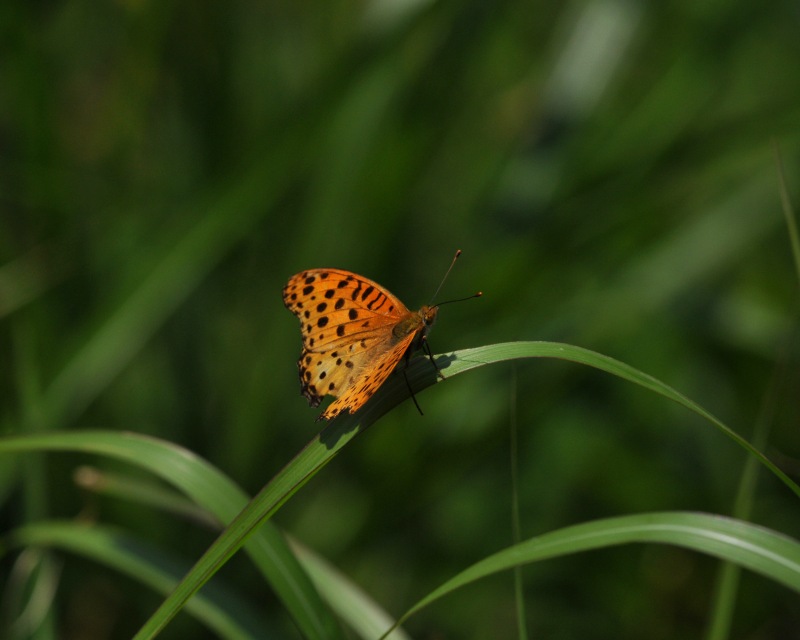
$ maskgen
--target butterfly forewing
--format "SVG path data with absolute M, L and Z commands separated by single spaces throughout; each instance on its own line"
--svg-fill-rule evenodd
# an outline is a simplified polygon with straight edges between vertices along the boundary
M 326 350 L 337 344 L 348 344 L 361 334 L 366 335 L 390 324 L 394 324 L 411 314 L 402 302 L 375 282 L 349 272 L 335 269 L 317 269 L 302 272 L 292 277 L 284 288 L 283 294 L 285 305 L 300 319 L 304 348 L 311 351 Z
M 401 301 L 377 283 L 347 271 L 334 269 L 316 269 L 302 272 L 292 277 L 283 290 L 285 306 L 300 319 L 304 349 L 298 362 L 302 392 L 312 406 L 317 406 L 325 394 L 339 396 L 319 418 L 335 418 L 343 409 L 354 413 L 380 387 L 426 324 L 420 314 L 410 312 Z

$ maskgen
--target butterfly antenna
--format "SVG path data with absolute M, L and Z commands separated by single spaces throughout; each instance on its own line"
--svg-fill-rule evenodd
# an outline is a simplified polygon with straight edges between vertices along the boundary
M 455 254 L 451 263 L 440 283 L 432 298 L 431 304 L 433 304 L 433 300 L 435 300 L 441 290 L 443 285 L 456 262 L 462 252 L 459 248 Z
M 482 292 L 479 291 L 471 295 L 463 298 L 462 298 L 445 301 L 437 304 L 437 307 L 447 304 L 458 302 L 480 297 L 483 295 Z
M 461 249 L 457 250 L 451 263 L 433 297 L 431 301 L 435 300 L 454 265 L 456 261 L 462 253 Z M 434 306 L 438 306 L 455 302 L 458 302 L 482 296 L 482 292 L 479 291 L 472 295 L 467 297 L 438 303 Z

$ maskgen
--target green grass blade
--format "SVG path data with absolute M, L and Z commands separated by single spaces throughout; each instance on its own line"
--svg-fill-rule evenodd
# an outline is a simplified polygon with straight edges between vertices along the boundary
M 356 416 L 344 415 L 332 422 L 299 453 L 251 502 L 211 546 L 176 589 L 164 602 L 136 636 L 137 640 L 154 637 L 192 596 L 247 539 L 257 527 L 271 517 L 279 507 L 356 436 L 408 395 L 404 380 L 399 376 L 393 376 Z M 758 450 L 701 407 L 659 380 L 612 358 L 576 346 L 547 342 L 514 342 L 469 349 L 438 356 L 436 361 L 446 378 L 477 367 L 508 360 L 536 357 L 548 357 L 569 360 L 597 368 L 644 387 L 678 403 L 709 421 L 726 435 L 755 456 L 800 497 L 800 488 Z M 424 358 L 417 358 L 406 370 L 411 387 L 419 391 L 440 381 L 434 370 Z
M 729 637 L 734 614 L 741 571 L 739 567 L 725 562 L 720 568 L 713 596 L 709 623 L 705 636 L 706 640 L 723 640 Z M 761 415 L 756 423 L 752 439 L 754 446 L 762 450 L 767 444 L 777 404 L 777 389 L 779 382 L 787 379 L 788 355 L 792 350 L 790 346 L 791 339 L 787 339 L 785 344 L 780 348 L 774 373 L 762 407 Z M 800 242 L 794 214 L 788 192 L 782 160 L 777 141 L 773 141 L 773 147 L 783 210 L 797 275 L 800 281 Z M 758 470 L 755 457 L 747 457 L 740 480 L 733 515 L 738 518 L 749 519 L 757 484 Z
M 323 432 L 319 434 L 252 499 L 212 544 L 189 572 L 136 635 L 137 639 L 155 637 L 188 601 L 262 525 L 295 493 L 338 454 L 352 439 L 366 428 L 367 422 L 356 423 L 355 417 L 349 415 L 332 422 Z
M 5 539 L 4 551 L 18 547 L 54 547 L 80 555 L 110 567 L 139 581 L 160 593 L 168 593 L 189 567 L 185 564 L 176 562 L 174 558 L 132 536 L 114 528 L 70 522 L 43 521 L 21 527 L 8 534 Z M 253 609 L 249 608 L 242 597 L 217 584 L 213 583 L 187 605 L 187 611 L 217 633 L 220 637 L 245 640 L 262 638 L 267 636 L 274 637 L 274 630 L 268 630 Z
M 760 451 L 706 410 L 673 388 L 650 375 L 612 358 L 580 347 L 562 343 L 536 341 L 503 343 L 463 350 L 439 357 L 437 361 L 446 376 L 457 374 L 474 368 L 507 360 L 527 358 L 555 358 L 583 364 L 606 372 L 650 390 L 683 406 L 708 421 L 729 438 L 755 457 L 800 498 L 800 487 Z M 435 381 L 432 375 L 416 374 L 417 384 L 428 386 Z
M 75 484 L 83 490 L 115 500 L 131 502 L 170 514 L 182 519 L 198 523 L 210 529 L 214 529 L 220 527 L 218 519 L 205 509 L 189 499 L 182 493 L 155 480 L 128 473 L 120 473 L 110 472 L 86 465 L 83 465 L 74 470 L 73 477 Z
M 520 517 L 519 490 L 518 439 L 518 378 L 516 366 L 512 370 L 511 392 L 509 405 L 509 440 L 511 483 L 511 520 L 512 540 L 515 544 L 520 543 L 522 539 Z M 518 566 L 513 568 L 514 592 L 518 633 L 519 640 L 527 640 L 528 636 L 527 629 L 527 623 L 524 600 L 522 568 Z
M 394 624 L 394 619 L 387 615 L 364 591 L 357 587 L 345 576 L 322 557 L 293 539 L 289 539 L 291 546 L 321 593 L 325 594 L 333 610 L 362 638 L 369 640 L 376 638 L 388 627 Z M 410 640 L 409 636 L 401 629 L 395 628 L 386 640 Z
M 773 141 L 773 148 L 778 176 L 780 190 L 782 209 L 786 223 L 791 248 L 798 281 L 800 282 L 800 234 L 798 230 L 794 212 L 789 194 L 789 190 L 786 183 L 783 161 L 777 141 Z
M 77 451 L 113 457 L 149 471 L 180 489 L 193 501 L 212 514 L 222 523 L 230 522 L 247 503 L 248 497 L 238 486 L 205 461 L 181 447 L 146 436 L 129 433 L 91 431 L 87 432 L 59 432 L 0 438 L 0 455 L 37 451 Z M 323 639 L 340 637 L 339 627 L 286 543 L 281 533 L 273 525 L 260 528 L 259 535 L 251 540 L 247 550 L 306 637 Z
M 0 600 L 0 637 L 16 640 L 46 640 L 58 638 L 57 608 L 56 603 L 61 584 L 63 563 L 50 552 L 42 549 L 26 549 L 18 554 L 3 585 Z
M 408 395 L 404 380 L 395 375 L 356 416 L 346 415 L 332 422 L 317 436 L 242 510 L 137 634 L 137 639 L 154 637 L 206 581 L 241 547 L 254 531 L 274 514 L 278 508 L 336 455 L 357 435 Z M 449 377 L 483 365 L 509 360 L 536 357 L 548 357 L 569 360 L 597 368 L 644 387 L 678 403 L 709 421 L 726 435 L 754 455 L 799 496 L 800 488 L 759 451 L 701 407 L 662 382 L 619 361 L 585 349 L 565 344 L 545 342 L 517 342 L 486 346 L 439 356 L 436 361 L 445 376 Z M 413 388 L 420 390 L 437 382 L 437 376 L 428 362 L 419 357 L 409 366 L 407 374 Z
M 548 533 L 507 548 L 476 563 L 443 584 L 418 602 L 401 617 L 397 624 L 401 624 L 416 612 L 457 589 L 482 578 L 524 564 L 606 547 L 634 543 L 663 543 L 687 548 L 725 560 L 763 575 L 800 593 L 800 543 L 770 530 L 745 522 L 719 516 L 697 513 L 665 512 L 604 519 L 569 527 Z
M 286 536 L 291 548 L 322 597 L 339 618 L 352 628 L 359 637 L 370 640 L 378 636 L 395 621 L 361 589 L 326 560 L 291 537 Z M 217 521 L 210 521 L 208 513 L 175 491 L 135 477 L 107 473 L 82 466 L 76 473 L 76 481 L 82 488 L 108 497 L 132 501 L 200 522 L 212 528 Z M 402 630 L 396 629 L 388 640 L 409 640 Z

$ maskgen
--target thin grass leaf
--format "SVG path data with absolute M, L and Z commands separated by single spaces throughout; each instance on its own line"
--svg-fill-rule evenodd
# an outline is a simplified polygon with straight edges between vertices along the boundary
M 43 549 L 26 549 L 17 555 L 7 581 L 5 583 L 0 594 L 0 637 L 7 637 L 11 640 L 34 638 L 38 640 L 46 640 L 57 637 L 56 609 L 55 604 L 61 583 L 62 563 L 59 559 L 54 559 L 53 554 Z
M 798 230 L 793 207 L 789 195 L 781 153 L 777 141 L 773 140 L 773 148 L 778 176 L 780 190 L 782 209 L 787 227 L 797 279 L 800 283 L 800 234 Z
M 400 376 L 393 376 L 357 415 L 343 414 L 332 422 L 301 451 L 249 504 L 210 547 L 185 578 L 139 631 L 136 640 L 155 637 L 188 600 L 244 543 L 255 529 L 271 517 L 283 503 L 331 460 L 355 437 L 409 394 Z M 659 380 L 616 360 L 582 348 L 560 343 L 540 342 L 516 342 L 493 345 L 460 351 L 437 357 L 437 364 L 447 378 L 480 366 L 507 360 L 535 357 L 550 357 L 568 360 L 594 367 L 635 383 L 679 403 L 709 421 L 726 435 L 755 456 L 800 497 L 800 488 L 759 451 L 701 407 Z M 420 390 L 438 382 L 437 374 L 425 359 L 417 358 L 406 371 L 411 387 Z
M 323 558 L 288 535 L 287 540 L 293 552 L 321 595 L 336 615 L 351 627 L 359 637 L 370 640 L 375 638 L 395 620 L 367 596 L 365 592 Z M 192 519 L 212 527 L 216 526 L 216 521 L 210 521 L 207 512 L 186 499 L 183 495 L 163 487 L 144 482 L 137 478 L 104 473 L 94 469 L 83 467 L 76 471 L 76 480 L 82 488 L 107 496 L 135 501 L 140 504 Z M 388 640 L 408 640 L 408 635 L 396 628 Z
M 511 483 L 511 521 L 512 539 L 515 544 L 522 542 L 520 517 L 518 455 L 518 378 L 516 365 L 512 370 L 511 390 L 509 406 L 509 440 Z M 514 593 L 519 640 L 527 640 L 528 636 L 527 629 L 527 623 L 524 602 L 522 568 L 518 566 L 513 569 L 514 587 Z
M 723 563 L 718 574 L 712 600 L 708 625 L 705 635 L 706 640 L 723 640 L 729 637 L 736 606 L 741 569 L 732 563 Z M 759 449 L 766 447 L 778 404 L 778 389 L 787 377 L 788 367 L 788 354 L 792 352 L 791 345 L 794 340 L 791 334 L 781 344 L 776 355 L 776 365 L 762 404 L 762 408 L 753 432 L 753 445 Z M 773 140 L 773 148 L 780 187 L 782 206 L 793 255 L 796 272 L 800 281 L 800 241 L 786 183 L 782 159 L 777 142 Z M 749 456 L 743 467 L 733 511 L 733 516 L 740 519 L 750 519 L 756 489 L 759 469 L 755 458 Z
M 154 637 L 192 595 L 244 542 L 256 527 L 265 521 L 312 476 L 323 467 L 353 438 L 408 395 L 403 382 L 395 375 L 365 406 L 356 416 L 345 415 L 330 423 L 326 429 L 309 443 L 261 492 L 211 546 L 190 573 L 139 632 L 137 639 Z M 553 357 L 586 364 L 640 385 L 681 404 L 706 419 L 732 439 L 754 455 L 800 496 L 800 489 L 764 455 L 705 410 L 664 383 L 619 361 L 588 350 L 566 344 L 543 342 L 519 342 L 493 345 L 461 351 L 438 357 L 437 364 L 447 377 L 487 364 L 513 359 L 532 357 Z M 418 357 L 407 370 L 409 382 L 415 389 L 420 390 L 437 382 L 437 375 L 429 363 Z
M 394 620 L 361 589 L 356 586 L 345 576 L 322 557 L 292 538 L 289 538 L 289 543 L 320 592 L 325 594 L 332 609 L 362 638 L 369 640 L 376 638 L 389 626 L 394 624 Z M 401 628 L 394 628 L 386 640 L 411 640 Z
M 139 631 L 135 638 L 151 638 L 158 634 L 180 610 L 185 604 L 270 517 L 315 474 L 332 460 L 352 439 L 366 428 L 366 423 L 357 424 L 354 416 L 348 416 L 335 420 L 325 430 L 319 434 L 254 497 L 211 545 L 175 589 Z
M 452 375 L 485 365 L 507 360 L 539 357 L 563 359 L 587 365 L 606 372 L 655 392 L 683 406 L 708 421 L 729 438 L 755 457 L 800 498 L 800 487 L 792 480 L 759 450 L 702 407 L 668 385 L 655 378 L 624 363 L 604 355 L 579 347 L 562 343 L 532 341 L 522 342 L 502 343 L 464 350 L 440 357 L 437 361 L 446 375 Z M 428 377 L 421 377 L 421 384 L 432 381 Z
M 36 451 L 78 451 L 112 457 L 145 469 L 177 487 L 196 503 L 212 514 L 222 523 L 231 521 L 247 502 L 247 495 L 229 479 L 202 459 L 183 448 L 151 437 L 130 433 L 88 431 L 84 432 L 59 432 L 0 438 L 0 454 L 16 455 Z M 340 628 L 287 545 L 282 535 L 275 527 L 265 526 L 248 546 L 247 551 L 286 607 L 305 637 L 323 639 L 340 637 Z
M 397 625 L 401 624 L 418 611 L 455 590 L 482 578 L 520 565 L 611 546 L 634 543 L 661 543 L 687 548 L 719 558 L 754 571 L 800 593 L 800 542 L 767 529 L 737 520 L 709 514 L 678 512 L 664 512 L 604 519 L 565 528 L 532 538 L 496 553 L 478 562 L 447 581 L 418 602 L 399 618 Z
M 236 517 L 137 634 L 136 638 L 150 638 L 155 636 L 193 595 L 247 540 L 257 528 L 269 519 L 291 496 L 332 459 L 357 435 L 408 395 L 403 381 L 396 375 L 356 416 L 346 415 L 333 421 L 304 448 Z M 754 455 L 799 496 L 800 489 L 766 457 L 704 409 L 662 382 L 625 364 L 592 351 L 564 344 L 544 342 L 518 342 L 500 344 L 461 351 L 437 357 L 437 363 L 447 377 L 484 365 L 508 360 L 535 357 L 550 357 L 569 360 L 597 368 L 656 392 L 682 405 L 706 419 L 732 439 Z M 408 369 L 408 378 L 414 388 L 420 390 L 437 382 L 437 376 L 430 364 L 418 358 Z
M 195 522 L 212 529 L 219 527 L 219 521 L 204 508 L 189 500 L 184 495 L 160 483 L 134 475 L 109 472 L 84 464 L 73 472 L 73 481 L 83 490 L 108 497 L 114 500 L 123 500 L 132 502 Z
M 46 521 L 23 526 L 11 532 L 5 538 L 4 551 L 19 547 L 39 547 L 56 548 L 77 554 L 103 564 L 131 577 L 159 593 L 167 594 L 189 567 L 184 563 L 179 563 L 171 556 L 120 530 L 95 524 L 90 525 L 71 522 Z M 220 637 L 241 640 L 275 637 L 275 630 L 266 628 L 255 611 L 248 607 L 241 595 L 232 593 L 228 588 L 213 582 L 187 605 L 187 611 L 217 633 Z

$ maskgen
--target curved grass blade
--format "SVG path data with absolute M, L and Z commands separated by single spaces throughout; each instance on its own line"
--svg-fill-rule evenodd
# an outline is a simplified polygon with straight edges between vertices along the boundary
M 555 358 L 583 364 L 606 372 L 650 390 L 683 406 L 711 423 L 725 435 L 755 457 L 800 498 L 800 487 L 759 450 L 702 407 L 673 388 L 650 375 L 612 358 L 590 350 L 568 344 L 538 341 L 502 343 L 464 350 L 437 357 L 437 363 L 447 377 L 482 366 L 508 360 L 531 358 Z M 409 375 L 415 389 L 422 389 L 437 381 L 434 375 L 426 375 L 417 365 Z
M 352 439 L 366 428 L 367 423 L 356 424 L 354 416 L 346 415 L 332 422 L 305 447 L 265 486 L 235 518 L 212 544 L 189 572 L 135 636 L 136 640 L 155 637 L 190 599 L 213 575 L 281 506 L 339 453 Z
M 339 618 L 352 628 L 357 636 L 366 640 L 373 640 L 395 621 L 358 586 L 325 559 L 290 536 L 285 534 L 290 547 L 323 598 Z M 109 497 L 133 501 L 152 508 L 179 515 L 212 528 L 216 527 L 216 521 L 205 511 L 174 490 L 139 478 L 101 471 L 87 467 L 81 467 L 76 472 L 76 480 L 82 488 Z M 387 640 L 408 640 L 408 636 L 400 629 L 395 629 Z
M 659 543 L 679 546 L 707 554 L 749 569 L 800 593 L 800 542 L 747 522 L 709 514 L 680 512 L 664 512 L 603 519 L 569 527 L 532 538 L 496 553 L 476 563 L 446 582 L 422 599 L 401 616 L 396 624 L 400 625 L 416 612 L 457 589 L 482 578 L 520 565 L 611 546 L 634 543 Z
M 773 151 L 775 158 L 776 168 L 779 181 L 779 190 L 781 197 L 782 210 L 784 215 L 798 281 L 800 281 L 800 233 L 798 230 L 794 211 L 787 186 L 783 161 L 779 146 L 777 141 L 773 139 Z
M 394 624 L 394 620 L 361 589 L 355 586 L 352 582 L 325 559 L 290 537 L 288 541 L 320 592 L 325 595 L 334 611 L 362 638 L 369 640 L 376 638 L 389 626 Z M 386 640 L 410 640 L 409 636 L 400 628 L 395 627 Z
M 394 376 L 357 415 L 344 415 L 333 421 L 266 485 L 211 546 L 137 634 L 137 639 L 154 637 L 222 564 L 240 548 L 256 529 L 272 516 L 291 496 L 332 459 L 356 436 L 408 395 L 400 376 Z M 594 367 L 640 385 L 680 404 L 711 422 L 726 435 L 755 456 L 800 497 L 800 488 L 758 450 L 701 407 L 659 380 L 612 358 L 584 349 L 565 344 L 546 342 L 514 342 L 469 349 L 437 357 L 437 363 L 447 377 L 484 365 L 509 360 L 536 357 L 548 357 L 568 360 Z M 437 382 L 436 374 L 430 364 L 419 359 L 408 366 L 407 375 L 413 388 L 422 389 Z
M 67 522 L 50 521 L 26 525 L 15 530 L 6 536 L 3 552 L 15 547 L 54 547 L 71 552 L 101 563 L 129 576 L 148 586 L 157 592 L 167 594 L 188 568 L 163 552 L 120 530 L 94 524 L 90 525 Z M 221 637 L 241 640 L 275 637 L 275 630 L 266 628 L 264 623 L 252 609 L 244 604 L 244 600 L 216 583 L 212 583 L 187 605 L 187 610 Z
M 212 514 L 222 523 L 230 522 L 248 502 L 248 496 L 232 481 L 204 460 L 184 448 L 147 436 L 130 433 L 88 431 L 84 432 L 55 432 L 0 438 L 0 455 L 37 451 L 75 451 L 98 454 L 118 459 L 147 470 L 178 488 L 197 504 Z M 288 610 L 305 637 L 322 639 L 342 637 L 339 625 L 323 602 L 278 529 L 267 525 L 251 541 L 246 550 Z
M 342 415 L 333 421 L 298 454 L 260 493 L 212 545 L 184 579 L 137 634 L 136 640 L 154 637 L 224 561 L 240 547 L 255 528 L 265 521 L 314 474 L 326 465 L 346 444 L 409 394 L 400 376 L 393 376 L 357 415 Z M 701 407 L 659 380 L 621 362 L 586 349 L 565 344 L 548 342 L 514 342 L 469 349 L 437 357 L 436 363 L 447 377 L 481 366 L 507 360 L 537 357 L 552 357 L 581 363 L 607 372 L 651 390 L 680 404 L 708 420 L 729 437 L 754 455 L 800 497 L 800 488 L 759 451 Z M 430 364 L 419 358 L 408 367 L 406 372 L 412 388 L 419 390 L 436 383 L 439 379 Z

